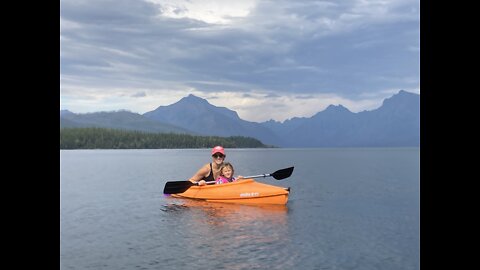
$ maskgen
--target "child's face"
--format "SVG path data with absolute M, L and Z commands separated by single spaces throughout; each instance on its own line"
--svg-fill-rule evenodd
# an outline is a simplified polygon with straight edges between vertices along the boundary
M 222 169 L 222 172 L 223 176 L 227 177 L 225 178 L 230 178 L 232 177 L 232 173 L 233 173 L 231 168 L 230 167 L 226 167 Z

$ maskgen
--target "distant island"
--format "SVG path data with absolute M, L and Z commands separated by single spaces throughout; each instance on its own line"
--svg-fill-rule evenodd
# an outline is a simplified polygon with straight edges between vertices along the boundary
M 194 148 L 210 148 L 216 145 L 221 145 L 227 148 L 264 148 L 273 147 L 264 144 L 255 138 L 239 136 L 222 137 L 214 136 L 197 136 L 186 134 L 162 133 L 156 133 L 137 131 L 113 129 L 93 127 L 85 128 L 60 128 L 60 149 L 171 149 Z

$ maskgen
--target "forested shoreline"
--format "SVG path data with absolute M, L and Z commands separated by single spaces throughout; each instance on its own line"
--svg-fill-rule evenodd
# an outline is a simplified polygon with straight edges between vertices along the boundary
M 262 142 L 254 138 L 239 136 L 224 137 L 212 136 L 197 136 L 185 134 L 163 133 L 150 133 L 138 131 L 90 127 L 86 128 L 60 128 L 60 149 L 163 149 L 186 148 L 209 148 L 217 145 L 221 145 L 226 148 L 257 148 L 272 147 L 263 144 Z

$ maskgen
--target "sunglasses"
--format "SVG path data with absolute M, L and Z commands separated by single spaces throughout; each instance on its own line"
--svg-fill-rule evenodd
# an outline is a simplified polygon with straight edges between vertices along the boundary
M 224 158 L 225 156 L 220 154 L 216 154 L 211 156 L 214 158 Z

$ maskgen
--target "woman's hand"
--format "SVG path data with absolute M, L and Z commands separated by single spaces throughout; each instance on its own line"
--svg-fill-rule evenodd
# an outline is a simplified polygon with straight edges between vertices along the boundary
M 197 182 L 198 186 L 201 186 L 206 185 L 206 181 L 205 180 L 201 180 Z

